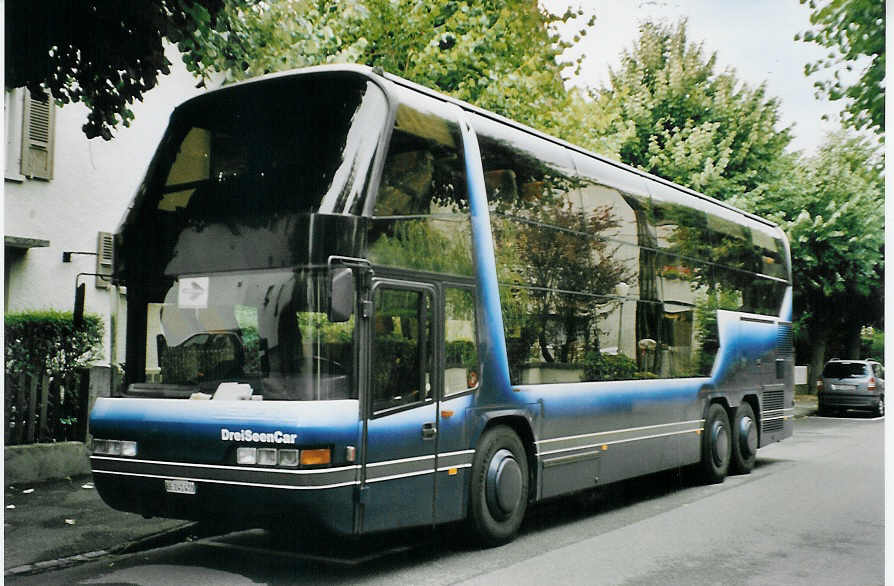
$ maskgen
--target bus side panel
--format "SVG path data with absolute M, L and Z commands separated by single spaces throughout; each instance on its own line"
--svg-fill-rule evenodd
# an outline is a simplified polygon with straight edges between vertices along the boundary
M 697 462 L 700 456 L 701 410 L 693 407 L 704 403 L 700 392 L 710 379 L 692 378 L 646 381 L 593 382 L 563 385 L 537 385 L 517 388 L 525 402 L 537 401 L 542 404 L 543 416 L 538 435 L 537 453 L 541 476 L 541 499 L 660 470 Z M 697 410 L 700 414 L 694 417 L 689 414 Z
M 471 477 L 471 468 L 475 450 L 469 448 L 469 425 L 468 409 L 473 405 L 473 394 L 466 394 L 461 396 L 441 401 L 439 411 L 438 434 L 438 450 L 435 493 L 436 498 L 435 513 L 435 523 L 442 523 L 465 518 L 467 509 L 469 481 Z

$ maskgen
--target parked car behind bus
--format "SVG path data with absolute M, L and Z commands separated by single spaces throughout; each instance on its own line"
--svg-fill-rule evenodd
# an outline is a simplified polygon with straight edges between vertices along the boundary
M 818 398 L 818 411 L 821 416 L 850 409 L 872 410 L 879 416 L 884 415 L 884 370 L 882 365 L 872 360 L 845 360 L 833 359 L 825 365 L 821 377 L 817 382 Z

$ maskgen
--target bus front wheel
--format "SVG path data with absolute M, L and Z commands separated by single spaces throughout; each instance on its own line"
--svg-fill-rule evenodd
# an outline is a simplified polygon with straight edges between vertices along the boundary
M 476 535 L 485 546 L 495 546 L 511 541 L 515 536 L 524 517 L 527 505 L 529 480 L 527 456 L 521 441 L 515 432 L 506 426 L 496 426 L 485 431 L 482 435 L 473 460 L 470 496 L 469 522 Z
M 701 465 L 703 478 L 706 483 L 712 484 L 722 482 L 727 475 L 730 463 L 732 446 L 730 425 L 726 410 L 718 402 L 710 405 L 706 417 L 702 440 L 702 452 Z

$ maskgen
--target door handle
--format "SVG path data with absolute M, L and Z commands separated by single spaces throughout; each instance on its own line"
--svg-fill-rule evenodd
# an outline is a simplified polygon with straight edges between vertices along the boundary
M 437 429 L 434 423 L 429 422 L 422 425 L 422 439 L 431 439 L 435 437 L 437 433 Z

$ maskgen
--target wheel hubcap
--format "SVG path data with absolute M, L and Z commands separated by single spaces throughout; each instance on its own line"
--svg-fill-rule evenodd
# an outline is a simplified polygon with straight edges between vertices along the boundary
M 496 452 L 490 462 L 487 473 L 486 482 L 486 498 L 489 510 L 496 519 L 503 520 L 516 510 L 522 497 L 523 480 L 521 467 L 510 450 L 502 449 Z
M 713 450 L 712 451 L 712 457 L 715 466 L 722 466 L 727 458 L 729 447 L 728 429 L 718 421 L 715 421 L 712 426 L 711 433 Z
M 739 447 L 741 454 L 747 458 L 752 456 L 756 452 L 757 446 L 757 432 L 756 427 L 752 418 L 748 416 L 744 416 L 739 421 Z

